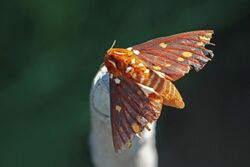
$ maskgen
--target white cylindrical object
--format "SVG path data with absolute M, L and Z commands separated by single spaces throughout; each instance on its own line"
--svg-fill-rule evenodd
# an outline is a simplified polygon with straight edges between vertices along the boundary
M 109 79 L 107 70 L 104 65 L 98 72 L 93 82 L 90 95 L 91 124 L 90 145 L 91 154 L 93 162 L 96 167 L 156 167 L 158 164 L 158 159 L 156 147 L 155 142 L 155 124 L 151 127 L 151 131 L 145 130 L 142 134 L 142 138 L 134 137 L 132 141 L 132 149 L 125 150 L 120 153 L 115 153 L 114 150 L 112 140 L 111 122 L 110 117 L 110 108 L 109 85 Z

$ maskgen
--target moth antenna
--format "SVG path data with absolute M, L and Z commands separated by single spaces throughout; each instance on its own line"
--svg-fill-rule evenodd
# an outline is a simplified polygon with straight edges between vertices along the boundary
M 114 40 L 110 48 L 111 49 L 108 49 L 107 53 L 109 53 L 109 51 L 113 48 L 116 43 L 116 40 Z
M 116 43 L 116 40 L 114 40 L 112 45 L 111 46 L 110 50 L 111 49 L 112 49 Z

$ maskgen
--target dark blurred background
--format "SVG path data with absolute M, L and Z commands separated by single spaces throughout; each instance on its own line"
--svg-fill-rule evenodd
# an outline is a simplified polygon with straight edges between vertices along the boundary
M 186 31 L 202 29 L 215 29 L 213 41 L 217 45 L 213 48 L 215 55 L 214 59 L 199 73 L 192 72 L 176 83 L 186 103 L 186 108 L 180 111 L 165 107 L 163 113 L 158 123 L 157 132 L 157 142 L 160 166 L 183 167 L 219 167 L 250 166 L 250 112 L 250 50 L 250 1 L 246 0 L 231 1 L 227 0 L 196 1 L 172 0 L 137 1 L 69 0 L 60 1 L 50 0 L 38 0 L 34 1 L 26 0 L 0 0 L 0 167 L 85 167 L 92 166 L 90 159 L 88 144 L 88 136 L 90 129 L 89 92 L 92 80 L 102 62 L 105 52 L 116 38 L 117 42 L 116 47 L 126 47 L 143 42 L 150 39 Z

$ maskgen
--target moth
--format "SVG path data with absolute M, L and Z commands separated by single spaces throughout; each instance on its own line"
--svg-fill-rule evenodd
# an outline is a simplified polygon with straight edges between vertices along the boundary
M 150 130 L 149 125 L 158 119 L 161 113 L 162 105 L 164 105 L 182 109 L 185 105 L 179 92 L 172 82 L 181 78 L 193 68 L 197 71 L 201 70 L 208 61 L 210 61 L 213 56 L 213 52 L 210 50 L 205 48 L 206 45 L 211 44 L 210 41 L 214 30 L 201 30 L 199 31 L 193 31 L 170 36 L 157 38 L 141 44 L 130 47 L 126 49 L 122 48 L 115 48 L 111 47 L 107 52 L 104 58 L 104 64 L 107 68 L 109 75 L 110 97 L 111 126 L 113 143 L 115 152 L 119 152 L 124 149 L 132 147 L 131 140 L 135 135 L 139 135 L 145 129 Z

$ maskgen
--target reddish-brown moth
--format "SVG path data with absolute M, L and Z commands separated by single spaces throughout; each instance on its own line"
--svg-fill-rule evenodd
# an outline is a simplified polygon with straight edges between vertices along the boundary
M 144 43 L 126 49 L 120 48 L 110 48 L 105 56 L 104 63 L 108 70 L 110 81 L 110 92 L 111 122 L 113 142 L 115 151 L 117 152 L 123 148 L 131 147 L 131 140 L 133 136 L 140 133 L 146 128 L 150 130 L 148 126 L 150 124 L 158 119 L 163 105 L 179 108 L 184 108 L 184 103 L 181 96 L 175 86 L 171 81 L 175 81 L 185 75 L 192 67 L 198 72 L 213 56 L 212 51 L 205 48 L 205 45 L 210 44 L 213 32 L 212 30 L 202 30 L 183 33 L 167 37 L 157 38 Z

